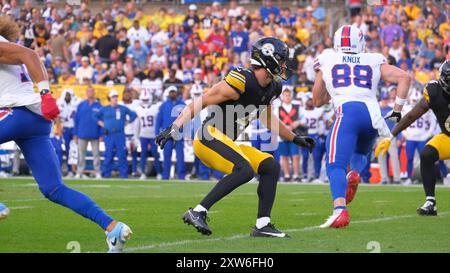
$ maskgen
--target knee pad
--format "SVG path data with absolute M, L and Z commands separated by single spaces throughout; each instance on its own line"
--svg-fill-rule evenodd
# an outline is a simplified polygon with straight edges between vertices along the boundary
M 254 178 L 255 174 L 249 162 L 245 161 L 243 161 L 236 164 L 233 169 L 233 173 L 239 173 L 239 177 L 240 177 L 247 182 Z
M 273 174 L 278 176 L 280 172 L 280 165 L 273 157 L 269 157 L 269 158 L 264 159 L 260 164 L 258 168 L 258 173 L 259 175 L 266 174 Z
M 434 147 L 430 145 L 426 145 L 422 150 L 420 153 L 420 158 L 421 162 L 427 162 L 431 163 L 432 162 L 433 164 L 437 161 L 439 160 L 439 155 L 438 151 Z

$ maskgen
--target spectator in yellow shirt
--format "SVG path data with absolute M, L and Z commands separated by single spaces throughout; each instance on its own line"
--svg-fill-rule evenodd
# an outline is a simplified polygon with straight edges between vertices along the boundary
M 102 21 L 97 21 L 95 24 L 93 34 L 94 37 L 98 39 L 99 38 L 108 34 L 108 30 L 107 30 L 104 22 Z
M 446 37 L 446 31 L 450 30 L 450 16 L 447 16 L 446 21 L 439 26 L 439 33 L 441 37 Z
M 407 15 L 409 19 L 414 21 L 418 19 L 420 19 L 419 18 L 421 14 L 421 9 L 416 5 L 414 0 L 408 0 L 406 5 L 404 9 L 405 14 Z
M 58 83 L 62 85 L 67 84 L 75 84 L 76 80 L 76 77 L 73 75 L 69 73 L 67 69 L 62 69 L 61 71 L 61 75 L 58 80 Z

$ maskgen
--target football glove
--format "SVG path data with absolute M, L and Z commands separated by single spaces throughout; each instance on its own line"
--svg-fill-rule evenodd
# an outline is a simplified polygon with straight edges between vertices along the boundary
M 392 111 L 388 113 L 385 117 L 386 120 L 390 120 L 397 123 L 401 120 L 402 117 L 401 112 Z
M 178 139 L 179 135 L 179 127 L 174 124 L 172 124 L 172 125 L 165 129 L 165 130 L 158 134 L 155 140 L 156 144 L 162 149 L 163 149 L 166 143 L 170 140 L 174 140 Z
M 386 154 L 389 149 L 389 148 L 391 141 L 392 138 L 388 137 L 387 138 L 383 138 L 378 144 L 375 150 L 375 157 L 378 157 L 381 152 L 382 157 L 383 156 Z
M 294 143 L 297 145 L 302 147 L 306 147 L 309 151 L 311 154 L 312 152 L 312 151 L 315 146 L 315 141 L 313 138 L 306 136 L 295 136 L 293 140 L 293 144 Z
M 43 117 L 47 120 L 53 120 L 58 117 L 58 116 L 60 112 L 55 100 L 49 90 L 43 90 L 40 92 L 41 96 L 41 110 Z

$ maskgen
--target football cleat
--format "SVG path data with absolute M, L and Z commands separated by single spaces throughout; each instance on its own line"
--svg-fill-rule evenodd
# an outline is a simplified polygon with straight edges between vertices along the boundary
M 107 237 L 106 239 L 109 249 L 108 253 L 119 253 L 123 251 L 126 241 L 130 240 L 132 232 L 130 228 L 125 224 L 119 221 L 111 232 L 105 232 Z
M 347 204 L 351 203 L 355 196 L 358 188 L 358 186 L 361 180 L 359 173 L 355 170 L 351 170 L 347 175 L 347 183 L 348 183 L 347 187 L 346 198 L 346 204 Z
M 6 219 L 10 212 L 10 209 L 5 206 L 4 204 L 0 203 L 0 220 L 5 219 Z
M 251 234 L 249 235 L 252 237 L 268 237 L 285 238 L 289 238 L 291 237 L 287 234 L 278 230 L 273 224 L 269 223 L 267 225 L 259 229 L 255 226 L 252 230 Z
M 437 216 L 437 207 L 434 203 L 430 201 L 426 201 L 424 205 L 416 210 L 419 215 L 424 216 Z
M 209 218 L 207 217 L 207 213 L 206 211 L 198 212 L 194 211 L 191 207 L 183 216 L 182 219 L 184 223 L 194 226 L 197 230 L 199 232 L 203 234 L 204 235 L 208 235 L 208 236 L 212 234 L 212 232 L 207 223 L 208 220 L 209 222 Z
M 320 228 L 341 228 L 349 225 L 350 221 L 350 217 L 349 216 L 348 211 L 343 209 L 344 210 L 338 210 L 333 213 L 327 220 L 324 224 L 320 225 Z

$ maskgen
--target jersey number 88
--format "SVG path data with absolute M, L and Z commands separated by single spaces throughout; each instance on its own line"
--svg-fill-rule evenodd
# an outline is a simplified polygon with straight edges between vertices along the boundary
M 350 66 L 346 64 L 337 64 L 332 69 L 333 87 L 335 88 L 346 87 L 350 86 L 352 82 L 352 72 Z M 372 89 L 372 68 L 367 65 L 355 65 L 353 68 L 353 76 L 354 74 L 353 82 L 355 86 L 363 88 Z

